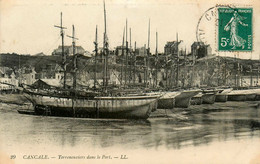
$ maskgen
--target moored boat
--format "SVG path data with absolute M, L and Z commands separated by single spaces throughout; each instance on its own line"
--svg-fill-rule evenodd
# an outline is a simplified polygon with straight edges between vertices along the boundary
M 202 103 L 205 104 L 214 104 L 216 95 L 214 94 L 216 93 L 203 93 L 202 98 Z
M 260 101 L 260 89 L 256 88 L 258 89 L 255 89 L 256 96 L 255 99 L 256 101 Z
M 201 105 L 202 103 L 202 96 L 203 94 L 202 93 L 198 93 L 198 94 L 192 97 L 190 103 L 192 105 Z
M 167 92 L 163 93 L 163 96 L 159 98 L 158 103 L 158 108 L 161 109 L 173 109 L 175 105 L 175 97 L 181 94 L 181 92 Z
M 252 101 L 256 99 L 256 95 L 257 95 L 255 90 L 253 89 L 246 89 L 244 90 L 234 90 L 229 93 L 228 94 L 228 101 Z
M 226 95 L 234 89 L 231 88 L 226 88 L 228 89 L 224 89 L 218 92 L 216 95 L 215 101 L 218 102 L 226 102 L 228 99 L 228 95 Z
M 209 89 L 211 90 L 203 90 L 202 93 L 203 94 L 202 97 L 202 103 L 205 104 L 214 104 L 217 91 L 218 92 L 220 91 L 218 90 L 217 90 L 213 89 L 215 90 Z
M 151 95 L 115 96 L 96 96 L 92 95 L 84 96 L 66 96 L 45 94 L 41 94 L 27 90 L 26 95 L 27 99 L 31 101 L 35 108 L 35 114 L 38 115 L 61 116 L 74 117 L 106 118 L 129 119 L 147 119 L 152 111 L 157 109 L 157 101 L 160 96 L 158 95 Z
M 182 108 L 188 108 L 190 105 L 191 98 L 200 92 L 200 90 L 186 90 L 182 92 L 181 93 L 181 94 L 175 97 L 175 107 Z

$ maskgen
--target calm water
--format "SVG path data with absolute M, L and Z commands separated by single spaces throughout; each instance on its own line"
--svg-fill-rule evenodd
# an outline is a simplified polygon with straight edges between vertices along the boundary
M 221 148 L 230 153 L 232 158 L 232 152 L 237 153 L 245 152 L 245 147 L 253 153 L 250 153 L 254 159 L 254 153 L 260 153 L 260 108 L 256 106 L 259 102 L 229 102 L 210 105 L 193 106 L 189 109 L 159 110 L 155 113 L 146 121 L 114 120 L 106 120 L 102 119 L 98 120 L 90 119 L 34 116 L 17 114 L 16 110 L 21 106 L 14 105 L 0 104 L 0 150 L 8 156 L 15 154 L 17 162 L 26 163 L 30 162 L 35 163 L 41 163 L 43 160 L 26 160 L 22 158 L 26 154 L 46 154 L 58 163 L 58 155 L 69 155 L 73 154 L 82 155 L 91 155 L 104 154 L 112 155 L 112 158 L 126 154 L 130 161 L 135 159 L 139 159 L 140 153 L 144 153 L 144 159 L 153 154 L 168 157 L 175 155 L 175 159 L 179 159 L 184 163 L 192 161 L 192 157 L 198 160 L 209 151 L 213 153 Z M 181 157 L 186 153 L 189 154 L 191 161 Z M 89 160 L 80 160 L 81 163 L 89 163 Z M 221 158 L 218 160 L 229 160 L 229 155 L 225 158 Z M 112 163 L 119 162 L 115 158 Z M 50 158 L 47 163 L 52 163 Z M 67 162 L 71 163 L 67 160 L 61 163 Z M 91 162 L 98 162 L 93 160 Z

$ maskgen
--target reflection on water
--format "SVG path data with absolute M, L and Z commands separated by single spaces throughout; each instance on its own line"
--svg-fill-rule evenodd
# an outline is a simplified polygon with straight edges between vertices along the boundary
M 122 147 L 128 149 L 136 149 L 141 148 L 157 150 L 161 148 L 172 149 L 180 149 L 184 147 L 206 145 L 216 141 L 234 140 L 244 138 L 260 138 L 260 109 L 255 107 L 250 107 L 250 103 L 243 103 L 232 106 L 231 102 L 224 105 L 215 104 L 215 106 L 194 106 L 188 109 L 175 109 L 171 111 L 167 111 L 167 118 L 164 110 L 159 110 L 155 113 L 147 121 L 137 120 L 106 120 L 102 119 L 96 120 L 92 119 L 49 117 L 22 115 L 18 114 L 16 110 L 20 106 L 1 104 L 0 109 L 0 140 L 4 142 L 4 147 L 11 148 L 21 145 L 26 145 L 29 149 L 40 145 L 45 146 L 66 147 L 73 148 L 81 146 L 95 148 L 99 148 Z M 156 116 L 161 115 L 161 117 Z

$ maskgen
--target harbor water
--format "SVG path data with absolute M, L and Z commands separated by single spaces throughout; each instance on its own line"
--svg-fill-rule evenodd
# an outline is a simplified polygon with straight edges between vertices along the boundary
M 149 161 L 149 163 L 171 163 L 169 162 L 181 163 L 253 163 L 260 160 L 260 111 L 259 102 L 253 101 L 251 102 L 236 102 L 216 103 L 212 105 L 195 105 L 185 109 L 181 108 L 177 108 L 170 110 L 159 109 L 155 112 L 146 120 L 93 119 L 81 118 L 51 117 L 19 114 L 17 111 L 22 106 L 10 104 L 0 104 L 0 152 L 1 158 L 7 161 L 17 163 L 120 163 L 124 162 L 135 163 L 143 163 Z M 26 159 L 30 155 L 46 155 L 48 159 Z M 10 159 L 12 155 L 15 155 L 15 159 Z

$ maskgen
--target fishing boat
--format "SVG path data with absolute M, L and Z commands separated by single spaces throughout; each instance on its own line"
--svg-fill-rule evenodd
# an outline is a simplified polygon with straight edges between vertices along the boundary
M 230 88 L 226 88 L 228 89 L 224 89 L 220 91 L 216 94 L 216 98 L 215 101 L 218 102 L 226 102 L 228 98 L 228 93 L 232 91 L 234 89 Z
M 175 100 L 176 96 L 180 95 L 182 93 L 180 92 L 166 92 L 162 94 L 164 95 L 160 97 L 158 101 L 158 105 L 157 108 L 162 109 L 173 109 L 175 105 Z
M 202 98 L 203 94 L 201 92 L 191 98 L 190 104 L 193 105 L 201 105 L 202 103 Z
M 2 91 L 1 89 L 0 94 L 0 102 L 5 103 L 15 104 L 20 105 L 24 105 L 29 103 L 31 102 L 28 102 L 26 98 L 23 96 L 22 92 L 23 88 L 16 86 L 12 84 L 0 82 L 0 84 L 2 84 L 7 85 L 12 87 L 13 89 L 6 92 L 7 91 Z
M 229 93 L 228 94 L 228 101 L 254 101 L 256 98 L 257 94 L 255 90 L 253 89 L 242 89 L 244 90 L 240 89 L 242 90 L 234 90 Z
M 181 94 L 177 95 L 175 98 L 175 107 L 182 108 L 188 108 L 190 105 L 191 98 L 196 95 L 200 92 L 202 91 L 200 90 L 184 90 L 186 91 L 182 91 Z
M 74 25 L 73 30 L 71 38 L 72 38 L 73 53 L 73 63 L 74 67 L 73 78 L 73 90 L 59 89 L 56 88 L 48 91 L 42 90 L 25 89 L 24 93 L 27 99 L 33 103 L 34 107 L 35 114 L 40 115 L 56 116 L 79 117 L 104 118 L 129 119 L 147 119 L 152 111 L 157 109 L 157 102 L 160 96 L 161 95 L 135 94 L 132 95 L 126 92 L 123 94 L 116 94 L 108 88 L 108 53 L 109 55 L 108 46 L 108 40 L 106 32 L 106 17 L 105 2 L 104 5 L 104 18 L 105 24 L 104 41 L 102 54 L 103 68 L 103 85 L 101 91 L 97 91 L 93 90 L 87 91 L 77 90 L 76 85 L 77 56 L 75 53 L 75 39 Z M 61 29 L 62 43 L 63 48 L 64 47 L 63 42 L 63 31 L 64 27 L 62 25 L 62 13 L 61 15 L 61 26 L 55 26 Z M 96 55 L 97 55 L 97 27 L 96 29 L 96 41 L 94 42 Z M 66 81 L 66 65 L 63 65 L 64 73 L 64 85 Z M 62 48 L 62 53 L 64 62 L 65 64 L 66 58 L 64 54 L 64 49 Z
M 111 96 L 98 96 L 99 93 L 89 92 L 90 93 L 85 92 L 85 95 L 72 95 L 79 93 L 79 91 L 70 95 L 65 95 L 64 92 L 60 92 L 60 94 L 42 93 L 36 92 L 29 90 L 25 90 L 25 96 L 33 103 L 35 110 L 35 114 L 40 115 L 56 116 L 77 117 L 103 118 L 132 119 L 146 119 L 150 116 L 151 111 L 157 108 L 157 101 L 159 97 L 156 95 L 141 95 Z
M 203 90 L 202 101 L 203 104 L 214 104 L 216 95 L 216 93 L 219 91 L 215 90 Z
M 256 88 L 258 89 L 255 89 L 256 96 L 255 99 L 256 101 L 260 101 L 260 89 Z
M 246 101 L 255 101 L 256 99 L 257 94 L 255 89 L 251 89 L 247 91 L 246 97 Z

